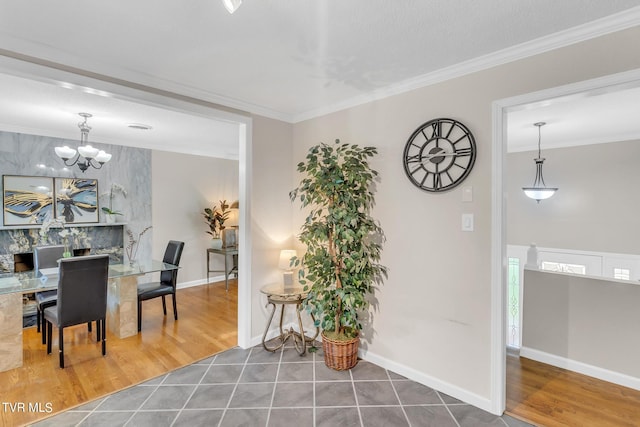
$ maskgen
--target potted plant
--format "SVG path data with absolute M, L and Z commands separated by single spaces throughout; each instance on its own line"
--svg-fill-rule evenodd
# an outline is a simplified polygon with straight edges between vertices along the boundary
M 109 193 L 105 193 L 109 196 L 109 207 L 102 207 L 101 209 L 105 214 L 105 222 L 110 223 L 116 223 L 116 215 L 123 215 L 122 212 L 117 211 L 113 209 L 113 200 L 116 192 L 120 192 L 126 199 L 127 193 L 123 186 L 116 183 L 112 183 Z
M 220 249 L 223 245 L 222 238 L 222 233 L 225 228 L 224 223 L 228 218 L 230 213 L 229 210 L 229 205 L 226 200 L 220 200 L 220 208 L 219 210 L 215 204 L 212 208 L 205 208 L 202 214 L 204 216 L 205 220 L 209 227 L 207 234 L 211 235 L 212 237 L 211 247 L 215 249 Z
M 370 213 L 374 203 L 373 185 L 378 173 L 370 167 L 368 160 L 378 153 L 376 148 L 345 144 L 336 139 L 334 146 L 322 143 L 310 148 L 305 161 L 298 164 L 296 169 L 305 175 L 297 188 L 290 192 L 291 201 L 299 199 L 302 207 L 309 210 L 298 239 L 306 246 L 306 253 L 299 259 L 294 257 L 293 264 L 300 267 L 299 278 L 307 294 L 303 306 L 315 317 L 316 325 L 322 327 L 323 349 L 327 366 L 338 370 L 351 369 L 357 362 L 359 333 L 362 328 L 359 317 L 369 304 L 367 297 L 387 274 L 386 267 L 379 264 L 384 234 L 378 222 L 371 217 Z

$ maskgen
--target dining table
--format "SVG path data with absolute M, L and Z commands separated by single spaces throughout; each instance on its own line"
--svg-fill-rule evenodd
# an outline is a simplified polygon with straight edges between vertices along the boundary
M 57 267 L 52 268 L 12 273 L 0 273 L 0 373 L 23 365 L 23 294 L 57 289 L 59 274 Z M 146 274 L 155 273 L 166 270 L 176 270 L 178 266 L 155 260 L 139 260 L 133 263 L 127 262 L 114 262 L 109 264 L 108 281 L 107 316 L 107 327 L 110 333 L 119 338 L 134 336 L 138 333 L 137 326 L 137 289 L 138 277 Z

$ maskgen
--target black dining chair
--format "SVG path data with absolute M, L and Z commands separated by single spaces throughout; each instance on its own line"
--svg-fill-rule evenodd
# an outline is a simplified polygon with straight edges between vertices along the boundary
M 53 245 L 49 246 L 37 246 L 33 248 L 34 269 L 37 273 L 40 269 L 47 268 L 57 268 L 59 259 L 63 258 L 64 249 L 64 245 Z M 42 332 L 42 344 L 46 343 L 45 321 L 42 314 L 47 307 L 55 306 L 57 299 L 57 290 L 49 290 L 51 291 L 35 292 L 36 310 L 36 314 L 37 332 Z
M 162 302 L 164 315 L 167 316 L 165 296 L 171 294 L 173 302 L 174 320 L 178 319 L 176 300 L 176 290 L 178 269 L 161 271 L 159 282 L 140 283 L 137 288 L 138 298 L 138 331 L 141 332 L 142 314 L 142 301 L 148 300 L 153 298 L 162 297 Z M 179 265 L 184 246 L 184 242 L 170 240 L 164 253 L 163 262 L 175 265 Z
M 107 294 L 109 255 L 91 255 L 79 257 L 65 258 L 60 260 L 58 290 L 58 296 L 56 305 L 45 308 L 43 315 L 47 323 L 47 354 L 51 354 L 52 340 L 52 330 L 54 325 L 59 329 L 59 359 L 60 367 L 64 369 L 64 337 L 63 332 L 65 327 L 96 321 L 96 329 L 97 341 L 102 341 L 102 355 L 106 355 L 106 326 Z

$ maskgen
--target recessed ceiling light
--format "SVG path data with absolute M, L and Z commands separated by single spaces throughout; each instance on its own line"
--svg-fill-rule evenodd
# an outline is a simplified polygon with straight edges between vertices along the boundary
M 128 123 L 127 126 L 132 129 L 141 130 L 149 130 L 153 129 L 152 126 L 144 124 L 138 123 Z

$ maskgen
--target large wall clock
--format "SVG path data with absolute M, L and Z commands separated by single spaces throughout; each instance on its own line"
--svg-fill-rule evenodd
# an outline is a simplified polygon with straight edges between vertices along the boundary
M 474 166 L 476 155 L 476 146 L 474 137 L 465 125 L 455 120 L 446 118 L 438 118 L 427 122 L 417 128 L 409 138 L 406 144 L 403 156 L 404 168 L 407 176 L 412 183 L 421 189 L 430 192 L 441 192 L 449 190 L 460 184 L 469 174 Z

